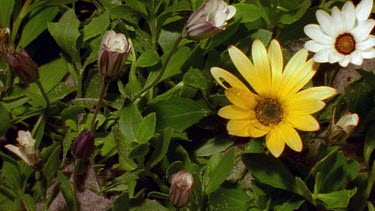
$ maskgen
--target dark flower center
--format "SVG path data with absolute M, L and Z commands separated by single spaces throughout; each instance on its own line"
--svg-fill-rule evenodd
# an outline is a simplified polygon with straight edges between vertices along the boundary
M 282 119 L 283 115 L 283 111 L 281 106 L 279 102 L 274 99 L 270 98 L 264 98 L 259 101 L 258 104 L 255 109 L 256 118 L 257 118 L 259 122 L 266 126 L 269 126 L 278 124 Z
M 342 33 L 344 34 L 340 34 L 336 39 L 335 45 L 335 49 L 340 53 L 345 55 L 349 55 L 350 54 L 355 50 L 356 44 L 355 40 L 352 34 L 348 33 Z

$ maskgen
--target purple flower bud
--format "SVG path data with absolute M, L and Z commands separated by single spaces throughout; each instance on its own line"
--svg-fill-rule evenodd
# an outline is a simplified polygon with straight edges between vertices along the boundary
M 94 144 L 94 135 L 92 131 L 88 130 L 83 132 L 77 137 L 75 139 L 72 144 L 72 152 L 75 157 L 85 160 L 87 160 L 90 156 L 92 152 Z
M 0 56 L 5 56 L 14 52 L 14 46 L 10 38 L 10 32 L 9 28 L 4 27 L 0 26 Z
M 105 34 L 102 41 L 99 53 L 98 60 L 99 69 L 102 76 L 105 79 L 111 80 L 120 76 L 123 72 L 124 65 L 130 52 L 132 46 L 128 41 L 124 34 L 120 33 L 116 33 L 112 30 L 108 30 Z
M 38 73 L 38 67 L 37 65 L 28 54 L 25 50 L 21 48 L 20 51 L 13 54 L 8 54 L 6 58 L 9 65 L 16 71 L 18 76 L 23 83 L 28 84 L 33 82 L 37 80 L 39 76 Z
M 169 194 L 170 200 L 173 206 L 178 207 L 182 207 L 189 203 L 190 201 L 193 189 L 193 178 L 191 174 L 186 172 L 182 170 L 178 172 L 172 176 L 172 181 L 170 190 Z
M 226 2 L 222 0 L 209 0 L 204 4 L 190 16 L 187 22 L 185 30 L 186 36 L 191 39 L 203 39 L 214 36 L 216 34 L 222 31 L 226 28 L 227 21 L 233 17 L 236 12 L 236 8 L 233 6 L 228 6 Z

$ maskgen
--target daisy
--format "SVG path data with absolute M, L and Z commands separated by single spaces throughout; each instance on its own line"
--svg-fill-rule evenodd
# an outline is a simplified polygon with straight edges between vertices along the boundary
M 234 75 L 223 69 L 216 67 L 211 68 L 211 72 L 213 76 L 220 85 L 225 88 L 225 95 L 232 104 L 221 108 L 218 113 L 220 116 L 229 120 L 227 127 L 229 134 L 242 137 L 261 137 L 266 135 L 265 142 L 268 149 L 275 157 L 279 157 L 283 151 L 286 143 L 292 149 L 298 152 L 302 150 L 302 141 L 296 129 L 304 131 L 315 131 L 319 129 L 319 124 L 311 114 L 315 113 L 323 108 L 325 104 L 322 100 L 326 99 L 332 96 L 336 93 L 335 89 L 326 86 L 309 88 L 304 90 L 299 90 L 313 77 L 319 65 L 311 59 L 307 61 L 308 51 L 303 49 L 296 53 L 283 70 L 283 58 L 281 48 L 277 40 L 272 40 L 267 51 L 261 41 L 255 40 L 252 46 L 252 53 L 253 63 L 247 57 L 247 56 L 234 46 L 230 46 L 228 50 L 231 59 L 238 70 L 254 91 L 252 91 L 236 77 Z
M 305 43 L 305 48 L 317 54 L 313 57 L 316 62 L 323 63 L 327 62 L 332 63 L 338 62 L 342 67 L 346 67 L 350 63 L 357 65 L 361 65 L 364 59 L 370 59 L 375 57 L 375 51 L 373 47 L 375 46 L 375 36 L 371 35 L 370 34 L 375 24 L 374 19 L 368 19 L 373 5 L 373 0 L 362 0 L 355 8 L 352 2 L 349 1 L 345 3 L 341 12 L 337 7 L 333 7 L 331 16 L 323 10 L 318 10 L 316 13 L 317 20 L 319 24 L 310 24 L 305 26 L 304 31 L 306 35 L 313 39 Z

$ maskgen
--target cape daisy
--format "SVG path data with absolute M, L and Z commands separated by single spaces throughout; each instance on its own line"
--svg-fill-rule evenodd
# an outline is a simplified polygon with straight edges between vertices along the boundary
M 265 141 L 268 149 L 275 157 L 279 157 L 283 151 L 286 143 L 292 149 L 296 151 L 302 151 L 302 141 L 296 129 L 304 131 L 315 131 L 319 129 L 319 124 L 311 114 L 320 110 L 326 105 L 322 100 L 332 96 L 336 93 L 335 89 L 328 87 L 316 87 L 300 90 L 314 75 L 319 65 L 311 59 L 306 62 L 308 51 L 303 48 L 294 55 L 283 70 L 283 58 L 281 48 L 277 40 L 272 40 L 267 51 L 261 41 L 255 40 L 252 46 L 252 52 L 253 64 L 247 57 L 247 56 L 234 46 L 229 46 L 228 51 L 231 59 L 238 70 L 255 92 L 253 92 L 234 75 L 223 69 L 216 67 L 211 68 L 211 72 L 213 76 L 220 85 L 225 88 L 225 95 L 232 104 L 221 108 L 218 113 L 220 116 L 229 120 L 227 127 L 229 134 L 242 137 L 261 137 L 266 135 Z
M 315 52 L 314 59 L 317 62 L 323 63 L 325 62 L 334 63 L 338 62 L 341 66 L 345 67 L 350 63 L 357 65 L 361 65 L 364 59 L 368 59 L 375 58 L 375 51 L 373 47 L 375 46 L 375 36 L 371 35 L 370 34 L 375 24 L 374 19 L 368 19 L 373 5 L 373 0 L 362 0 L 355 8 L 351 0 L 345 3 L 341 12 L 337 7 L 333 7 L 331 16 L 323 10 L 318 10 L 316 13 L 316 17 L 319 24 L 308 24 L 304 29 L 306 35 L 312 39 L 305 44 L 305 48 L 310 51 Z

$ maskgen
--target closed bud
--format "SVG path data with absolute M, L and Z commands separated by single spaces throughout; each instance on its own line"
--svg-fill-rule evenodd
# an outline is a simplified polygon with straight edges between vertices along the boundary
M 37 80 L 39 76 L 38 73 L 38 67 L 37 65 L 28 54 L 25 49 L 20 49 L 20 51 L 13 54 L 8 54 L 6 59 L 8 63 L 16 72 L 22 83 L 29 84 Z
M 3 27 L 0 26 L 0 57 L 1 55 L 5 57 L 6 55 L 11 54 L 14 52 L 14 46 L 10 38 L 10 32 L 9 28 Z
M 173 175 L 172 178 L 171 186 L 169 194 L 170 200 L 173 206 L 178 207 L 182 207 L 189 203 L 192 195 L 193 189 L 193 178 L 191 174 L 182 170 Z
M 350 113 L 348 113 L 341 117 L 339 121 L 336 123 L 334 123 L 334 120 L 332 121 L 329 132 L 329 140 L 332 142 L 339 143 L 346 140 L 358 124 L 359 120 L 359 116 L 355 113 L 354 114 Z
M 123 71 L 124 65 L 130 52 L 132 46 L 128 41 L 124 34 L 120 33 L 116 33 L 112 30 L 108 30 L 105 34 L 103 38 L 99 52 L 98 60 L 98 64 L 100 72 L 103 78 L 107 80 L 111 80 L 116 78 L 122 75 Z
M 20 130 L 19 132 L 18 130 L 18 138 L 17 136 L 18 147 L 10 144 L 5 145 L 5 149 L 6 148 L 15 154 L 31 167 L 35 167 L 39 164 L 41 160 L 41 156 L 38 149 L 36 148 L 35 141 L 32 137 L 29 131 L 24 131 Z
M 189 17 L 185 29 L 185 36 L 191 39 L 203 39 L 211 37 L 225 29 L 227 25 L 227 21 L 233 17 L 236 12 L 236 8 L 233 6 L 228 6 L 224 0 L 209 0 L 205 3 Z
M 76 137 L 72 144 L 72 152 L 75 157 L 80 159 L 87 160 L 91 155 L 94 145 L 94 135 L 92 131 L 90 130 L 82 132 L 78 137 Z

